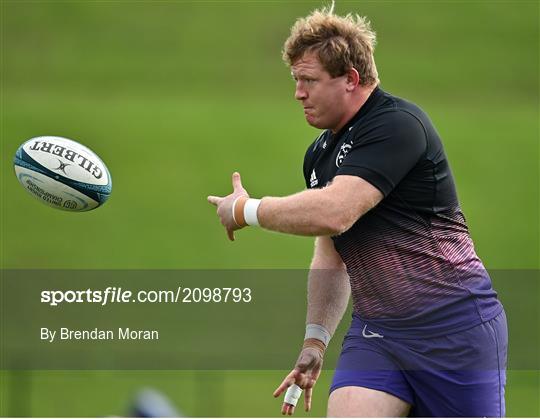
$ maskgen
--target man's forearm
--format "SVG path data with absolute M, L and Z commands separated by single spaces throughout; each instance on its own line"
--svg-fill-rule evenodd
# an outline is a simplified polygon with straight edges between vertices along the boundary
M 267 197 L 263 198 L 258 210 L 258 216 L 260 224 L 263 228 L 284 233 L 309 236 L 315 236 L 334 235 L 339 234 L 349 226 L 340 225 L 344 215 L 338 210 L 338 206 L 330 200 L 330 196 L 320 189 L 315 190 L 307 190 L 285 197 Z
M 307 309 L 307 324 L 313 324 L 322 326 L 328 331 L 330 335 L 333 335 L 347 307 L 350 295 L 350 285 L 346 267 L 339 254 L 336 250 L 332 239 L 328 237 L 318 237 L 315 242 L 315 247 L 314 256 L 311 264 L 308 278 Z
M 333 335 L 347 307 L 350 295 L 350 289 L 349 278 L 346 271 L 341 269 L 311 269 L 308 280 L 308 294 L 307 317 L 306 315 L 307 324 L 315 324 L 323 326 L 332 335 Z
M 313 236 L 335 236 L 347 231 L 358 219 L 376 205 L 383 197 L 382 193 L 368 182 L 356 176 L 337 176 L 331 184 L 321 189 L 310 189 L 285 197 L 264 197 L 258 206 L 257 215 L 258 221 L 261 226 L 270 230 L 291 234 Z
M 357 176 L 341 175 L 335 177 L 332 183 L 321 189 L 315 189 L 305 190 L 296 194 L 281 198 L 273 197 L 266 197 L 261 200 L 257 199 L 250 199 L 247 191 L 242 186 L 239 173 L 235 172 L 232 177 L 233 187 L 233 192 L 225 197 L 213 196 L 208 196 L 208 201 L 217 207 L 217 214 L 230 240 L 234 240 L 234 231 L 250 225 L 261 226 L 270 230 L 291 234 L 313 236 L 336 236 L 346 231 L 361 217 L 378 203 L 383 197 L 382 193 L 368 182 Z

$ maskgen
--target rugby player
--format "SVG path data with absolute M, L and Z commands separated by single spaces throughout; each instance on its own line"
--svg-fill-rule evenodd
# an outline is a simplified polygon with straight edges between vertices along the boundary
M 345 310 L 352 293 L 353 316 L 335 372 L 328 402 L 328 415 L 364 417 L 387 416 L 503 416 L 506 373 L 507 329 L 505 315 L 484 266 L 476 254 L 459 204 L 451 171 L 440 138 L 428 116 L 417 105 L 381 90 L 374 56 L 375 34 L 366 20 L 358 16 L 336 16 L 331 8 L 316 11 L 296 21 L 284 46 L 284 58 L 296 83 L 295 98 L 303 105 L 306 122 L 324 131 L 307 149 L 303 169 L 307 190 L 289 196 L 252 199 L 243 187 L 238 173 L 232 174 L 233 192 L 225 197 L 209 196 L 208 201 L 217 207 L 217 213 L 230 239 L 234 241 L 234 231 L 249 225 L 290 234 L 316 236 L 314 255 L 308 280 L 307 324 L 304 344 L 295 367 L 274 393 L 276 397 L 295 385 L 304 390 L 305 409 L 310 410 L 313 387 L 320 373 L 325 350 Z M 288 397 L 282 407 L 282 414 L 293 414 L 296 401 Z

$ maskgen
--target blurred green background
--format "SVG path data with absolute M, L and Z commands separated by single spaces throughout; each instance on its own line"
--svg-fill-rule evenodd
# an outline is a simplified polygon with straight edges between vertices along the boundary
M 173 269 L 306 268 L 310 260 L 313 240 L 250 229 L 237 233 L 237 242 L 229 243 L 205 197 L 209 194 L 228 194 L 232 170 L 241 171 L 245 187 L 254 196 L 290 194 L 304 188 L 301 169 L 304 151 L 318 132 L 306 125 L 301 108 L 293 99 L 293 82 L 279 55 L 293 20 L 322 5 L 317 1 L 1 1 L 1 267 L 16 269 Z M 489 269 L 539 269 L 539 2 L 434 2 L 380 1 L 347 2 L 337 0 L 337 13 L 356 12 L 369 17 L 378 35 L 376 58 L 383 89 L 417 103 L 430 115 L 445 142 L 461 200 L 477 250 Z M 0 414 L 14 416 L 101 416 L 121 414 L 135 389 L 148 385 L 161 390 L 188 416 L 276 416 L 281 404 L 270 395 L 294 360 L 283 360 L 284 371 L 193 371 L 149 372 L 121 371 L 55 371 L 1 372 Z M 38 135 L 58 135 L 78 140 L 100 154 L 113 175 L 113 196 L 102 209 L 83 214 L 63 213 L 40 204 L 19 186 L 10 163 L 19 143 Z M 540 373 L 536 370 L 509 371 L 507 406 L 508 416 L 540 416 Z M 325 415 L 326 393 L 332 373 L 326 372 L 318 385 L 312 417 Z M 533 317 L 510 334 L 538 328 L 540 319 Z M 275 329 L 287 322 L 277 304 Z

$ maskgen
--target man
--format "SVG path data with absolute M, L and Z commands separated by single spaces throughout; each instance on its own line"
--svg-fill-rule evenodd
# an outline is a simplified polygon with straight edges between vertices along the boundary
M 353 318 L 334 376 L 328 403 L 328 416 L 503 416 L 507 337 L 505 316 L 487 273 L 476 254 L 460 209 L 451 172 L 439 137 L 427 115 L 415 105 L 381 90 L 373 56 L 375 35 L 367 21 L 359 16 L 338 17 L 331 10 L 323 9 L 297 21 L 284 47 L 284 57 L 296 82 L 295 98 L 302 103 L 307 123 L 324 131 L 308 149 L 304 161 L 304 176 L 308 190 L 289 196 L 251 199 L 243 187 L 238 173 L 233 174 L 233 193 L 225 197 L 207 197 L 215 206 L 230 239 L 234 241 L 234 231 L 249 225 L 291 234 L 316 236 L 314 255 L 308 280 L 308 303 L 305 342 L 295 367 L 273 394 L 277 397 L 289 388 L 281 413 L 291 415 L 299 395 L 297 386 L 305 390 L 305 410 L 310 410 L 313 387 L 320 373 L 325 349 L 343 314 L 352 290 Z

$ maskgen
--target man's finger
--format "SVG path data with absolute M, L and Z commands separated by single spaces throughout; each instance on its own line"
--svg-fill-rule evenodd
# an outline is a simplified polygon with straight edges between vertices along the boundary
M 313 370 L 312 374 L 312 378 L 314 381 L 313 386 L 315 383 L 318 379 L 321 373 L 322 365 L 323 364 L 320 364 Z
M 311 410 L 311 406 L 312 394 L 313 389 L 312 388 L 308 388 L 305 390 L 304 397 L 304 403 L 305 411 L 308 412 Z
M 275 397 L 279 397 L 290 385 L 294 384 L 295 380 L 293 379 L 285 378 L 284 380 L 278 387 L 274 392 L 273 395 Z
M 207 198 L 208 202 L 216 206 L 223 200 L 223 198 L 215 196 L 208 196 Z
M 284 403 L 283 402 L 281 411 L 282 415 L 284 415 L 288 414 L 288 409 L 289 411 L 290 404 L 286 403 Z
M 227 234 L 230 241 L 234 241 L 235 240 L 234 231 L 232 230 L 227 230 Z
M 288 403 L 284 403 L 283 402 L 281 411 L 282 415 L 292 415 L 294 412 L 295 407 L 292 405 Z
M 285 378 L 283 381 L 274 392 L 272 396 L 276 397 L 280 396 L 285 390 L 293 384 L 295 383 L 296 379 L 296 375 L 299 371 L 297 369 L 293 369 Z
M 239 173 L 238 172 L 234 172 L 232 175 L 232 181 L 233 189 L 236 193 L 237 190 L 243 190 L 243 187 L 241 181 L 241 177 Z
M 289 404 L 289 406 L 287 414 L 290 416 L 292 416 L 294 412 L 295 408 L 295 406 Z

